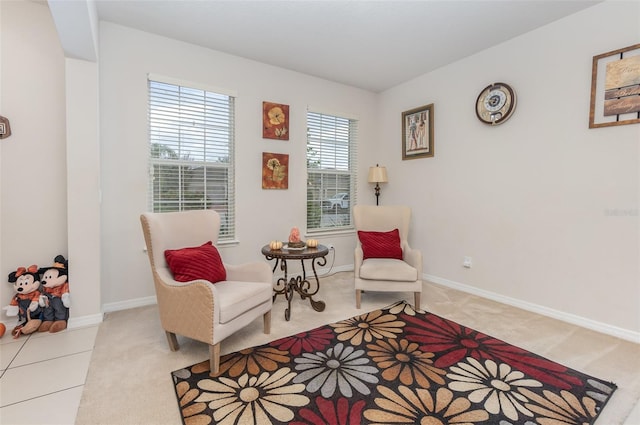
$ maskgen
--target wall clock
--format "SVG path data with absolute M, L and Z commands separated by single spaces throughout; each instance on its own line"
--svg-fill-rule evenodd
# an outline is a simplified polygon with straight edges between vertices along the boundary
M 511 116 L 515 109 L 516 103 L 516 95 L 512 88 L 507 84 L 498 82 L 488 86 L 481 91 L 476 102 L 476 115 L 481 122 L 491 125 L 497 125 L 503 123 Z

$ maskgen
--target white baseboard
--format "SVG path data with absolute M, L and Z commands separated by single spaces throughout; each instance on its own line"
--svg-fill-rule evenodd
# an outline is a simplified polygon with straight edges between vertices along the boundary
M 67 324 L 69 329 L 77 328 L 96 325 L 100 324 L 103 320 L 103 313 L 88 315 L 77 317 L 70 317 Z
M 509 297 L 443 278 L 434 275 L 424 274 L 423 279 L 440 285 L 464 292 L 509 305 L 569 323 L 629 341 L 636 343 L 640 343 L 640 332 L 636 332 L 604 323 L 596 321 L 536 304 Z
M 76 317 L 70 317 L 67 323 L 67 328 L 69 329 L 80 328 L 88 326 L 92 326 L 100 324 L 103 320 L 103 316 L 102 312 L 97 314 L 88 315 Z M 12 329 L 17 325 L 17 319 L 6 321 L 0 321 L 0 322 L 6 326 L 8 333 Z
M 70 317 L 68 321 L 68 328 L 70 329 L 96 325 L 100 324 L 103 320 L 104 314 L 105 313 L 123 310 L 150 305 L 156 304 L 157 300 L 155 296 L 146 297 L 117 302 L 104 304 L 102 309 L 103 313 L 101 313 L 76 317 Z
M 353 265 L 345 265 L 341 266 L 334 266 L 336 267 L 318 269 L 318 277 L 321 278 L 324 276 L 327 276 L 332 275 L 339 272 L 347 272 L 352 271 L 354 270 Z
M 112 312 L 140 307 L 145 306 L 157 304 L 157 300 L 156 296 L 150 296 L 146 297 L 133 299 L 117 302 L 104 304 L 102 309 L 104 313 Z

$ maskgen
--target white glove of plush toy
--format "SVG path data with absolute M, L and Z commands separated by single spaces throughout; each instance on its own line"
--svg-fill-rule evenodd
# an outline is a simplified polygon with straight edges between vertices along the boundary
M 67 291 L 67 293 L 62 294 L 61 299 L 64 306 L 64 307 L 69 308 L 71 305 L 70 295 Z
M 10 305 L 2 308 L 5 310 L 6 310 L 6 315 L 10 317 L 18 316 L 19 308 L 18 306 L 14 306 Z
M 48 304 L 48 300 L 46 296 L 44 295 L 40 295 L 39 299 L 39 303 L 40 307 L 46 307 Z
M 39 306 L 39 302 L 37 301 L 32 301 L 29 306 L 29 310 L 32 312 L 36 310 Z

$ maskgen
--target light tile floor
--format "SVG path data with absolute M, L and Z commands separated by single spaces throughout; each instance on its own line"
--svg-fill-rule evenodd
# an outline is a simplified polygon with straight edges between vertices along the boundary
M 98 325 L 88 327 L 69 329 L 55 334 L 45 333 L 37 333 L 15 339 L 11 337 L 9 329 L 0 340 L 0 424 L 7 425 L 38 424 L 63 425 L 74 424 L 81 397 L 98 329 Z

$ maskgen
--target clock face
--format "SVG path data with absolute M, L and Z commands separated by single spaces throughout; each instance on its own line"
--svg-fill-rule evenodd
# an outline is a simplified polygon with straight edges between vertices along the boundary
M 486 110 L 492 112 L 499 111 L 505 104 L 507 100 L 507 95 L 503 91 L 499 90 L 492 90 L 485 96 L 484 101 L 484 106 Z
M 509 118 L 515 109 L 516 99 L 515 93 L 509 85 L 502 83 L 495 83 L 482 90 L 477 99 L 476 104 L 476 116 L 484 123 L 494 125 L 501 124 Z

